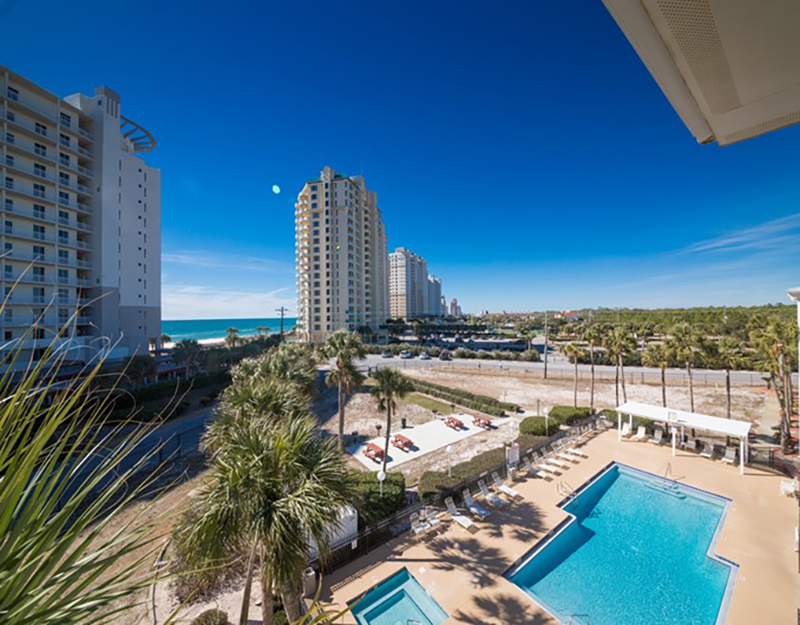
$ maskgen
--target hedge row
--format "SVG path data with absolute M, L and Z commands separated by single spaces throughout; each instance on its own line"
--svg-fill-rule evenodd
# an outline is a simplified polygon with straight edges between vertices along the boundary
M 570 426 L 577 422 L 582 421 L 591 416 L 591 410 L 587 407 L 555 406 L 550 410 L 548 418 L 538 416 L 525 418 L 520 422 L 519 430 L 521 434 L 527 434 L 537 436 L 546 436 L 548 432 L 553 433 L 558 430 L 560 425 L 565 425 Z
M 383 497 L 380 493 L 380 486 L 376 472 L 353 471 L 352 476 L 352 481 L 355 487 L 354 506 L 359 514 L 359 528 L 363 529 L 393 515 L 404 507 L 406 492 L 405 475 L 401 472 L 393 472 L 387 473 L 383 486 Z
M 114 405 L 116 409 L 132 407 L 147 402 L 173 397 L 179 397 L 189 390 L 215 385 L 230 383 L 230 374 L 226 369 L 212 373 L 206 373 L 197 375 L 189 379 L 172 380 L 149 385 L 136 390 L 120 393 L 114 398 Z
M 413 379 L 415 390 L 459 405 L 493 415 L 500 416 L 507 412 L 518 412 L 522 409 L 516 404 L 501 401 L 488 396 L 476 394 L 463 390 L 440 385 L 425 381 Z
M 452 466 L 450 478 L 446 472 L 436 471 L 427 471 L 421 476 L 418 488 L 418 492 L 421 499 L 428 502 L 439 502 L 448 495 L 453 495 L 460 498 L 462 489 L 468 487 L 472 488 L 483 473 L 496 470 L 504 464 L 506 459 L 506 451 L 504 447 L 489 450 L 477 455 L 466 461 Z M 540 447 L 547 439 L 542 436 L 533 436 L 522 434 L 517 440 L 522 454 L 527 454 L 530 450 Z
M 651 430 L 655 427 L 656 423 L 655 421 L 641 417 L 633 416 L 632 419 L 634 432 L 639 425 L 642 425 Z M 616 427 L 618 423 L 618 412 L 610 409 L 604 409 L 600 414 L 606 417 L 607 421 L 611 424 L 612 427 Z M 623 423 L 628 423 L 628 415 L 623 415 Z

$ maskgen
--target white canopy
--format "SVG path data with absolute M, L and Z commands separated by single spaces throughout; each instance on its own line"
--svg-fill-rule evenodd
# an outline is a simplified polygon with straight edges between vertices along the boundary
M 749 422 L 723 418 L 636 402 L 627 402 L 617 407 L 617 412 L 624 414 L 666 423 L 713 432 L 727 436 L 743 437 L 748 435 L 751 427 Z

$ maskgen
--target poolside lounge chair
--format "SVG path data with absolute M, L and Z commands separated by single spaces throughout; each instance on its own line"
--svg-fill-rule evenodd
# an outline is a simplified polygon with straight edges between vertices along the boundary
M 497 472 L 492 472 L 491 476 L 497 489 L 513 499 L 521 498 L 521 496 L 517 490 L 509 486 L 505 485 Z
M 407 437 L 403 435 L 399 434 L 395 434 L 392 439 L 392 445 L 406 452 L 410 452 L 414 445 L 413 441 Z
M 738 450 L 734 447 L 727 447 L 724 456 L 720 459 L 724 462 L 733 465 L 736 461 L 737 452 Z
M 697 451 L 697 442 L 695 439 L 691 439 L 682 443 L 682 447 L 685 449 L 689 451 Z
M 551 446 L 558 456 L 574 462 L 578 462 L 584 458 L 584 454 L 579 454 L 576 452 L 561 444 L 560 442 L 556 441 Z
M 529 456 L 523 459 L 524 468 L 528 471 L 529 475 L 536 477 L 545 478 L 549 473 L 542 469 L 534 467 L 531 463 Z
M 473 521 L 464 515 L 460 514 L 457 510 L 452 497 L 446 497 L 445 502 L 448 513 L 453 520 L 465 529 L 470 530 L 474 525 Z
M 489 491 L 484 479 L 478 480 L 478 485 L 482 495 L 487 502 L 498 507 L 501 507 L 505 505 L 504 501 Z
M 415 512 L 410 515 L 411 528 L 415 535 L 418 536 L 425 533 L 426 531 L 430 529 L 430 525 L 425 521 L 420 519 L 419 513 Z
M 714 453 L 714 445 L 711 443 L 704 443 L 702 451 L 700 452 L 700 456 L 710 459 L 713 459 Z
M 646 440 L 647 436 L 648 436 L 646 430 L 645 426 L 639 426 L 636 434 L 633 438 L 633 440 L 641 441 Z
M 379 462 L 383 459 L 384 455 L 384 451 L 377 445 L 373 443 L 368 443 L 364 449 L 363 454 L 375 462 Z
M 546 448 L 542 446 L 542 453 L 544 458 L 547 462 L 555 465 L 563 469 L 568 468 L 571 466 L 569 463 L 556 457 L 552 452 L 548 452 Z
M 549 473 L 556 475 L 561 472 L 561 468 L 555 465 L 548 463 L 545 458 L 539 455 L 538 452 L 533 452 L 532 455 L 537 466 Z
M 487 429 L 491 429 L 493 427 L 492 420 L 486 417 L 474 416 L 473 419 L 473 424 L 480 427 Z
M 588 454 L 580 450 L 578 446 L 578 441 L 570 437 L 567 437 L 560 442 L 562 448 L 577 456 L 584 458 L 588 458 Z
M 431 529 L 435 528 L 441 524 L 441 521 L 436 514 L 431 511 L 425 506 L 420 512 L 420 519 L 424 521 L 429 525 Z
M 482 520 L 489 516 L 490 512 L 475 502 L 468 488 L 462 491 L 464 502 L 470 512 Z
M 459 431 L 464 428 L 463 422 L 455 417 L 450 416 L 445 419 L 445 425 L 457 431 Z
M 798 481 L 796 477 L 792 480 L 781 480 L 780 487 L 780 491 L 781 495 L 786 496 L 793 496 L 798 488 Z
M 623 438 L 626 438 L 630 437 L 632 433 L 631 430 L 630 424 L 626 423 L 624 423 L 622 427 L 621 434 Z
M 648 441 L 653 444 L 659 445 L 663 442 L 664 432 L 662 429 L 655 429 L 654 434 Z

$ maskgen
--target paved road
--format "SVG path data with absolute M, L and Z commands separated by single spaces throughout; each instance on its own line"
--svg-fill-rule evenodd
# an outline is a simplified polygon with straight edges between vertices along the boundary
M 366 369 L 378 366 L 393 366 L 399 368 L 411 368 L 432 367 L 446 370 L 470 368 L 499 371 L 505 370 L 542 376 L 544 368 L 543 362 L 534 362 L 458 359 L 444 362 L 437 359 L 423 360 L 416 358 L 404 360 L 396 356 L 390 359 L 371 354 L 363 361 L 362 368 Z M 548 378 L 557 379 L 573 379 L 574 367 L 563 358 L 548 359 Z M 631 366 L 625 367 L 626 379 L 634 382 L 641 381 L 660 382 L 661 371 L 657 369 Z M 695 383 L 699 385 L 708 385 L 725 384 L 725 372 L 717 370 L 693 369 L 692 376 Z M 739 386 L 753 386 L 764 385 L 764 373 L 745 371 L 733 371 L 731 375 L 731 384 Z M 614 381 L 615 367 L 607 365 L 595 365 L 596 380 Z M 667 369 L 666 376 L 668 383 L 686 383 L 686 372 L 682 369 Z M 590 365 L 579 365 L 579 378 L 588 379 L 590 375 Z M 797 372 L 792 377 L 797 385 Z

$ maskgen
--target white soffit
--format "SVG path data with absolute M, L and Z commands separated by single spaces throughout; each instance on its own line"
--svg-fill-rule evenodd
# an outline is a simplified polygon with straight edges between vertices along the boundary
M 800 122 L 800 2 L 793 0 L 603 0 L 605 5 L 688 128 L 700 143 L 716 142 L 726 145 Z

